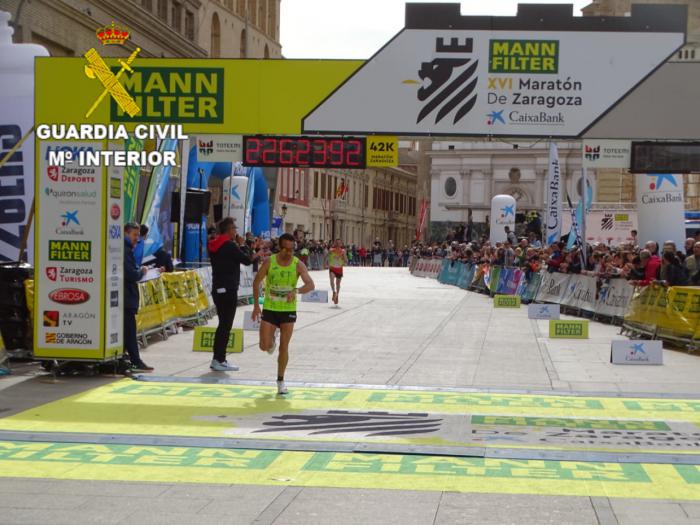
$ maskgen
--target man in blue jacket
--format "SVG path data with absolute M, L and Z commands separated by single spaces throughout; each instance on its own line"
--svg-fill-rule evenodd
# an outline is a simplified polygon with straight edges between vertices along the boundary
M 138 283 L 147 271 L 146 267 L 137 265 L 134 254 L 134 248 L 139 238 L 140 226 L 134 222 L 125 224 L 124 273 L 124 348 L 129 357 L 131 364 L 131 372 L 150 372 L 154 369 L 145 364 L 141 359 L 138 346 L 136 316 L 139 306 L 139 294 Z

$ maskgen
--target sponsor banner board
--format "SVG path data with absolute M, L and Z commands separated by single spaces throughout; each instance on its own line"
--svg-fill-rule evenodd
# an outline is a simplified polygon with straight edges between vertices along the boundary
M 669 240 L 675 242 L 677 247 L 682 247 L 685 240 L 685 228 L 684 187 L 683 176 L 679 174 L 667 174 L 638 174 L 634 175 L 636 182 L 636 193 L 639 228 L 639 239 L 658 241 L 659 245 Z
M 255 322 L 252 318 L 252 311 L 245 311 L 243 321 L 243 330 L 248 331 L 258 331 L 261 325 L 260 318 Z
M 520 308 L 521 304 L 521 299 L 519 296 L 511 295 L 494 295 L 493 302 L 494 308 Z
M 197 326 L 195 328 L 193 342 L 193 352 L 213 352 L 214 339 L 216 331 L 216 327 L 209 327 Z M 239 329 L 232 329 L 229 335 L 226 349 L 227 353 L 239 353 L 243 352 L 243 330 Z
M 301 302 L 328 303 L 328 291 L 324 290 L 314 290 L 310 292 L 301 296 Z
M 606 168 L 629 169 L 631 156 L 631 141 L 627 140 L 605 140 L 585 139 L 582 145 L 582 166 L 586 168 Z
M 102 167 L 84 167 L 75 162 L 60 166 L 50 166 L 49 152 L 67 150 L 75 154 L 80 151 L 100 151 L 106 147 L 102 142 L 71 142 L 41 141 L 37 149 L 36 194 L 36 230 L 35 249 L 36 259 L 35 306 L 36 318 L 45 320 L 34 324 L 34 353 L 35 357 L 101 359 L 107 357 L 107 344 L 111 350 L 111 357 L 121 352 L 122 309 L 121 299 L 123 248 L 121 217 L 109 218 L 108 206 L 121 209 L 123 196 L 109 197 L 110 179 L 121 179 L 121 173 Z M 105 283 L 105 271 L 108 264 L 110 279 Z M 105 330 L 105 314 L 109 319 L 109 330 Z
M 575 339 L 588 339 L 588 320 L 549 320 L 549 337 L 552 338 Z
M 198 135 L 196 142 L 197 162 L 231 162 L 233 163 L 242 162 L 243 140 L 242 135 Z
M 560 318 L 560 305 L 556 304 L 528 304 L 528 319 L 557 320 Z
M 611 363 L 615 364 L 638 365 L 663 365 L 663 345 L 662 341 L 658 340 L 651 341 L 647 340 L 626 340 L 624 341 L 613 341 L 611 345 Z
M 578 136 L 628 93 L 685 42 L 680 20 L 677 32 L 643 32 L 649 21 L 636 16 L 627 18 L 628 30 L 611 31 L 600 22 L 578 17 L 563 21 L 555 14 L 548 28 L 540 22 L 536 31 L 523 20 L 492 17 L 488 30 L 480 17 L 459 17 L 459 8 L 434 12 L 427 3 L 407 6 L 407 26 L 310 113 L 303 121 L 303 131 L 347 133 L 360 132 L 451 135 Z M 594 65 L 589 59 L 591 55 L 598 58 Z

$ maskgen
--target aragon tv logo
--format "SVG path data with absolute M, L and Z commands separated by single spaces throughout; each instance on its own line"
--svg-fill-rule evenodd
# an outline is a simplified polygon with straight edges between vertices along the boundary
M 666 181 L 672 186 L 676 188 L 678 187 L 677 182 L 673 174 L 651 174 L 647 177 L 653 178 L 652 179 L 649 184 L 649 189 L 653 191 L 657 191 L 662 189 L 662 187 Z

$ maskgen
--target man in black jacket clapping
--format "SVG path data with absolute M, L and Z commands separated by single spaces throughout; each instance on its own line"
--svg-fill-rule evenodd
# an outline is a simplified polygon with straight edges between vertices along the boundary
M 237 295 L 240 278 L 240 264 L 251 265 L 258 255 L 247 256 L 236 243 L 236 227 L 233 218 L 225 218 L 218 224 L 218 235 L 208 242 L 208 247 L 212 270 L 212 297 L 217 310 L 219 322 L 214 338 L 213 357 L 209 368 L 216 371 L 235 371 L 240 368 L 226 362 L 226 350 L 230 331 L 233 324 L 238 299 Z

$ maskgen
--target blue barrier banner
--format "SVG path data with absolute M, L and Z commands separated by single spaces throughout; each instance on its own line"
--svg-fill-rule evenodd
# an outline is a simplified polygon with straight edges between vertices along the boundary
M 500 271 L 499 281 L 498 294 L 515 295 L 518 290 L 520 283 L 523 278 L 523 274 L 522 270 L 515 268 L 505 268 Z
M 447 265 L 444 283 L 456 286 L 463 266 L 464 266 L 462 262 L 454 261 Z
M 540 286 L 542 279 L 540 273 L 532 273 L 523 290 L 521 294 L 521 298 L 523 302 L 532 302 L 534 301 Z
M 463 289 L 466 289 L 470 287 L 474 279 L 476 269 L 475 265 L 471 264 L 462 264 L 462 271 L 457 282 L 457 286 Z
M 445 283 L 445 279 L 447 272 L 448 267 L 450 263 L 447 259 L 443 259 L 442 262 L 440 271 L 437 278 L 438 282 L 443 283 Z

